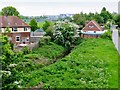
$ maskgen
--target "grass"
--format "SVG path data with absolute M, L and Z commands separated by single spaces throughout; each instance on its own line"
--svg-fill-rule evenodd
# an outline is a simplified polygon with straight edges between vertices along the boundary
M 38 22 L 38 27 L 41 28 L 44 26 L 42 25 L 46 22 Z M 53 25 L 54 25 L 54 22 L 49 22 Z
M 38 27 L 41 28 L 44 26 L 42 25 L 46 22 L 38 22 Z M 53 25 L 55 22 L 49 22 Z M 28 25 L 30 22 L 27 22 Z
M 51 59 L 55 59 L 57 55 L 58 57 L 64 50 L 64 48 L 63 47 L 51 42 L 49 45 L 45 45 L 32 51 L 33 52 L 27 55 L 24 56 L 28 58 L 30 55 L 30 59 L 32 56 L 32 58 L 45 57 Z
M 43 67 L 48 64 L 54 59 L 58 56 L 62 54 L 61 53 L 65 50 L 64 49 L 63 47 L 58 45 L 54 43 L 50 43 L 49 45 L 45 45 L 32 51 L 30 54 L 25 55 L 21 58 L 19 59 L 22 59 L 18 61 L 20 61 L 17 66 L 16 68 L 16 70 L 21 71 L 23 71 L 25 73 L 32 72 L 30 71 L 35 70 L 39 68 L 39 70 L 42 66 Z
M 75 48 L 69 55 L 59 61 L 55 63 L 40 69 L 32 71 L 29 73 L 23 75 L 22 78 L 23 79 L 22 86 L 25 87 L 32 87 L 36 86 L 48 88 L 117 88 L 118 86 L 118 53 L 113 44 L 112 41 L 105 39 L 88 39 Z

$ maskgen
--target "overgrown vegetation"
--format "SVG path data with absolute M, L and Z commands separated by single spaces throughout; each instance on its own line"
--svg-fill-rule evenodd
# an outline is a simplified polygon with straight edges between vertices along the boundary
M 105 39 L 90 39 L 88 40 L 87 40 L 82 43 L 73 50 L 72 53 L 67 56 L 54 64 L 51 65 L 31 72 L 23 75 L 22 80 L 23 78 L 22 85 L 24 87 L 33 87 L 38 86 L 36 87 L 53 88 L 94 88 L 118 88 L 118 53 L 114 47 L 114 46 L 111 40 Z
M 56 23 L 55 27 L 54 25 L 55 30 L 54 37 L 54 42 L 58 44 L 59 45 L 61 45 L 67 48 L 68 48 L 73 44 L 75 39 L 74 40 L 75 33 L 75 29 L 76 31 L 75 27 L 65 22 L 59 22 L 61 23 Z
M 110 30 L 109 30 L 102 35 L 101 34 L 101 38 L 112 40 L 112 34 Z

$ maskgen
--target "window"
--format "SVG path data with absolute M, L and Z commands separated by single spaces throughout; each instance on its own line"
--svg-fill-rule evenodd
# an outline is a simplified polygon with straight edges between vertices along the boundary
M 20 36 L 16 36 L 16 42 L 20 42 Z
M 13 28 L 12 31 L 18 31 L 18 29 L 17 28 Z
M 93 28 L 95 26 L 91 25 L 90 24 L 89 28 Z
M 26 38 L 26 42 L 29 42 L 29 38 Z
M 24 28 L 24 31 L 27 31 L 27 28 Z

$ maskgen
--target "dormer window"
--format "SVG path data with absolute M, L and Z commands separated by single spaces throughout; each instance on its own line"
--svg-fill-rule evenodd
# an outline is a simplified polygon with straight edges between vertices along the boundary
M 95 26 L 91 25 L 90 24 L 89 28 L 93 28 Z
M 18 31 L 18 29 L 17 28 L 13 28 L 12 31 Z

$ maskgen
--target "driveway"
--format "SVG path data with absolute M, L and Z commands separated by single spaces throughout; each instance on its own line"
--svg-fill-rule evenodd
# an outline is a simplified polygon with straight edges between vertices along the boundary
M 112 36 L 112 40 L 115 46 L 119 53 L 120 55 L 120 37 L 118 35 L 118 30 L 116 29 L 111 30 L 113 31 Z

